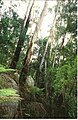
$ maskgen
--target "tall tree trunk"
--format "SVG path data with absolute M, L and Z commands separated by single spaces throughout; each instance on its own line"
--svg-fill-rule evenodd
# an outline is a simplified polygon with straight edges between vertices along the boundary
M 47 0 L 45 0 L 44 6 L 42 12 L 41 11 L 40 17 L 36 26 L 33 37 L 34 42 L 37 40 L 38 34 L 39 31 L 42 24 L 42 23 L 47 11 L 47 7 L 48 5 Z
M 66 31 L 63 36 L 62 42 L 61 43 L 59 47 L 60 47 L 60 51 L 58 61 L 59 66 L 60 64 L 60 59 L 61 61 L 60 57 L 62 52 L 62 48 L 63 48 L 66 35 Z
M 38 22 L 38 25 L 37 25 L 38 27 L 36 27 L 34 33 L 34 34 L 30 41 L 29 46 L 27 50 L 25 60 L 24 58 L 23 68 L 22 68 L 19 80 L 19 86 L 23 86 L 25 83 L 27 75 L 29 65 L 31 61 L 31 58 L 33 53 L 34 41 L 36 41 L 37 37 L 37 34 L 36 34 L 38 30 L 38 28 L 39 27 L 40 27 L 41 24 L 39 23 L 41 23 L 43 19 L 44 12 L 45 10 L 43 9 L 47 7 L 46 6 L 47 2 L 45 2 L 45 4 L 40 16 L 40 18 Z M 23 85 L 23 83 L 24 83 L 24 84 Z
M 57 4 L 55 8 L 55 16 L 53 21 L 52 26 L 50 30 L 50 37 L 49 37 L 51 41 L 50 54 L 50 59 L 52 54 L 52 49 L 54 41 L 55 33 L 56 20 L 56 18 L 58 14 L 59 1 L 57 0 Z
M 46 55 L 49 43 L 51 44 L 50 52 L 50 56 L 51 58 L 52 48 L 54 40 L 55 28 L 56 22 L 56 18 L 58 13 L 59 1 L 57 0 L 57 4 L 55 8 L 56 9 L 55 14 L 55 16 L 52 24 L 52 28 L 50 30 L 50 36 L 48 37 L 48 41 L 47 41 L 44 53 L 40 64 L 40 72 L 43 66 L 43 63 L 45 58 L 45 54 Z
M 57 0 L 56 10 L 54 19 L 52 24 L 52 28 L 50 30 L 50 37 L 49 35 L 48 40 L 46 44 L 45 50 L 43 54 L 42 61 L 41 59 L 40 68 L 39 66 L 40 71 L 41 71 L 43 64 L 43 63 L 45 59 L 45 55 L 46 55 L 49 43 L 51 43 L 50 56 L 51 56 L 52 47 L 54 40 L 55 28 L 56 22 L 56 18 L 58 11 L 57 13 L 58 7 L 58 2 Z
M 26 83 L 25 85 L 27 76 L 29 70 L 29 66 L 32 58 L 33 53 L 34 43 L 36 41 L 38 34 L 38 30 L 40 29 L 38 29 L 41 25 L 42 20 L 43 22 L 43 18 L 45 14 L 45 9 L 43 9 L 47 7 L 47 3 L 45 0 L 45 4 L 40 16 L 39 21 L 38 19 L 38 23 L 35 29 L 33 36 L 30 41 L 29 44 L 28 49 L 27 49 L 25 58 L 23 63 L 23 67 L 21 71 L 21 73 L 19 79 L 19 89 L 20 95 L 23 99 L 21 102 L 21 108 L 22 110 L 25 106 L 25 104 L 26 106 L 28 102 L 27 99 L 26 86 L 25 87 Z M 25 111 L 21 112 L 24 114 L 21 115 L 20 113 L 19 117 L 21 118 L 25 118 L 25 113 L 24 115 Z M 19 110 L 20 108 L 20 103 L 19 105 Z
M 23 98 L 22 101 L 19 103 L 18 109 L 20 111 L 20 114 L 18 115 L 18 118 L 26 118 L 25 113 L 26 112 L 25 109 L 28 102 L 30 101 L 28 100 L 29 99 L 27 94 L 26 84 L 25 84 L 26 83 L 26 78 L 27 78 L 28 70 L 29 70 L 29 65 L 31 60 L 32 53 L 33 51 L 32 51 L 32 48 L 33 46 L 32 46 L 32 40 L 31 39 L 27 50 L 26 55 L 23 63 L 23 67 L 20 74 L 20 77 L 19 77 L 19 93 L 21 98 Z M 20 107 L 20 105 L 22 106 Z M 32 39 L 32 38 L 31 38 Z
M 47 7 L 47 0 L 45 1 L 45 4 L 40 16 L 40 18 L 39 17 L 38 23 L 36 26 L 33 36 L 30 41 L 29 46 L 27 50 L 25 59 L 24 58 L 23 69 L 22 70 L 21 73 L 23 73 L 22 71 L 23 71 L 23 70 L 25 66 L 29 66 L 30 63 L 32 58 L 31 58 L 33 53 L 34 43 L 37 40 L 37 36 L 38 36 L 38 31 L 40 27 L 46 12 L 45 12 Z M 25 76 L 28 75 L 25 73 Z M 26 72 L 27 72 L 27 69 Z M 19 79 L 20 82 L 20 79 Z M 26 80 L 26 78 L 25 79 Z M 27 67 L 28 68 L 28 67 Z M 24 71 L 25 72 L 25 71 Z M 20 75 L 21 76 L 21 75 Z
M 48 96 L 48 86 L 47 73 L 47 61 L 45 59 L 45 85 L 46 95 L 46 99 Z
M 19 38 L 15 52 L 11 63 L 10 66 L 10 68 L 15 69 L 17 65 L 17 63 L 19 59 L 20 54 L 22 46 L 23 46 L 25 40 L 25 36 L 28 29 L 30 18 L 30 16 L 32 8 L 34 1 L 35 0 L 30 1 L 32 2 L 29 1 L 28 9 L 24 18 L 23 25 L 22 25 L 20 34 Z
M 40 69 L 40 72 L 44 61 L 47 50 L 48 49 L 49 41 L 47 41 L 44 53 L 41 61 L 39 69 Z
M 39 67 L 40 71 L 41 71 L 43 63 L 45 59 L 45 56 L 47 52 L 48 46 L 50 42 L 49 43 L 49 39 L 51 39 L 51 46 L 52 48 L 54 37 L 54 32 L 55 22 L 56 18 L 55 20 L 56 17 L 55 16 L 53 23 L 53 25 L 50 31 L 50 35 L 47 41 L 45 49 L 43 55 L 40 65 L 40 69 Z

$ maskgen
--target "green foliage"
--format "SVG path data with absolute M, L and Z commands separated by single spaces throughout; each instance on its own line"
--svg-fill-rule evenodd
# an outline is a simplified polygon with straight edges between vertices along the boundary
M 65 99 L 66 105 L 66 109 L 68 114 L 67 114 L 69 118 L 76 118 L 77 116 L 77 110 L 76 112 L 77 108 L 77 102 L 75 94 L 69 94 L 71 95 L 67 94 L 66 93 Z
M 6 72 L 4 73 L 9 72 L 15 72 L 15 70 L 13 69 L 6 68 L 6 67 L 0 64 L 0 73 Z
M 5 12 L 4 13 L 2 17 L 1 16 L 0 25 L 0 62 L 1 64 L 5 64 L 6 66 L 6 63 L 9 64 L 11 58 L 16 47 L 16 43 L 17 44 L 21 28 L 22 20 L 23 19 L 20 19 L 18 15 L 17 16 L 17 12 L 16 14 L 12 8 L 8 8 L 10 9 Z
M 17 90 L 10 88 L 5 88 L 5 83 L 3 80 L 0 80 L 0 87 L 5 89 L 1 89 L 0 90 L 0 102 L 11 101 L 16 101 L 20 100 L 19 94 L 18 94 Z M 6 68 L 6 67 L 0 64 L 0 73 L 13 72 L 15 72 L 15 70 Z
M 56 114 L 56 109 L 58 109 L 57 106 L 57 102 L 60 103 L 61 100 L 59 100 L 55 103 L 55 100 L 57 100 L 62 92 L 64 94 L 63 98 L 62 98 L 64 103 L 61 102 L 61 104 L 63 104 L 65 110 L 65 114 L 66 118 L 76 118 L 77 116 L 77 92 L 76 94 L 77 90 L 77 53 L 76 55 L 77 48 L 75 39 L 74 38 L 76 37 L 72 38 L 71 38 L 69 42 L 68 41 L 67 45 L 63 47 L 61 52 L 60 53 L 60 48 L 57 48 L 56 55 L 55 59 L 55 64 L 53 68 L 52 65 L 52 64 L 50 60 L 49 60 L 47 72 L 47 81 L 50 85 L 50 91 L 53 93 L 51 97 L 51 100 L 54 101 L 53 105 L 55 106 L 55 110 L 54 110 Z M 59 55 L 64 57 L 60 60 L 60 64 L 57 62 L 56 61 L 59 60 Z M 53 53 L 55 56 L 55 49 L 54 47 Z M 59 111 L 58 111 L 56 116 L 59 116 Z M 53 91 L 51 91 L 51 88 L 53 88 Z M 60 112 L 62 113 L 62 107 Z M 53 58 L 52 61 L 53 63 Z M 59 107 L 61 107 L 60 105 Z
M 0 96 L 20 96 L 17 94 L 17 90 L 9 88 L 7 89 L 0 89 Z
M 49 58 L 50 45 L 48 48 L 43 65 L 43 67 L 41 71 L 39 71 L 39 67 L 45 50 L 45 48 L 48 38 L 45 37 L 44 39 L 40 38 L 36 43 L 38 46 L 38 48 L 35 48 L 34 53 L 35 54 L 39 53 L 38 54 L 38 59 L 34 58 L 29 67 L 29 71 L 27 71 L 29 75 L 33 76 L 35 83 L 36 86 L 32 87 L 28 87 L 28 93 L 25 94 L 30 94 L 25 98 L 29 100 L 30 100 L 31 96 L 33 101 L 33 99 L 43 103 L 47 112 L 47 116 L 56 118 L 55 117 L 59 118 L 59 112 L 60 110 L 60 114 L 62 113 L 64 107 L 65 110 L 64 113 L 65 118 L 76 118 L 77 111 L 76 106 L 77 108 L 77 80 L 76 82 L 77 76 L 77 49 L 77 43 L 76 39 L 77 23 L 77 7 L 76 2 L 78 1 L 74 0 L 62 1 L 58 0 L 59 2 L 58 15 L 56 19 L 56 23 L 55 40 L 55 46 L 52 50 L 52 55 L 50 59 Z M 0 73 L 4 73 L 14 71 L 12 72 L 16 71 L 2 65 L 1 64 L 7 65 L 5 63 L 9 64 L 13 56 L 14 51 L 16 47 L 20 33 L 21 27 L 23 20 L 19 18 L 19 17 L 16 12 L 15 13 L 11 7 L 9 11 L 5 12 L 1 19 L 0 24 Z M 16 90 L 10 88 L 4 87 L 6 83 L 5 84 L 1 78 L 0 83 L 0 88 L 2 88 L 2 84 L 4 89 L 0 89 L 0 102 L 19 100 L 20 100 L 20 98 Z M 31 36 L 25 36 L 26 41 L 23 47 L 23 49 L 20 55 L 21 56 L 18 63 L 17 67 L 20 71 L 22 67 L 22 61 L 25 55 L 28 44 L 30 39 L 29 37 Z M 66 45 L 61 48 L 59 44 L 58 45 L 58 40 L 63 37 L 67 33 L 71 34 L 71 37 Z M 30 117 L 31 113 L 33 113 L 35 117 L 36 111 L 33 104 L 31 107 L 30 102 L 32 101 L 27 101 L 29 106 L 28 107 L 28 111 L 26 111 L 26 116 Z M 21 33 L 21 37 L 23 40 L 24 36 L 23 32 L 21 32 Z M 0 1 L 0 7 L 2 7 L 2 1 Z M 25 86 L 26 88 L 24 89 L 27 89 L 27 85 Z M 59 106 L 58 108 L 57 104 L 58 102 Z M 62 95 L 60 100 L 60 95 Z M 62 118 L 64 116 L 60 115 Z M 48 10 L 51 12 L 51 9 Z M 45 59 L 46 61 L 46 66 L 45 63 Z M 61 100 L 61 104 L 59 104 L 60 102 Z M 41 108 L 38 108 L 41 110 L 42 106 Z M 8 87 L 8 82 L 7 85 Z M 34 109 L 34 114 L 33 112 Z M 34 98 L 35 95 L 35 99 Z
M 6 88 L 8 89 L 0 89 L 0 103 L 5 102 L 9 102 L 9 101 L 11 102 L 14 101 L 12 102 L 17 101 L 22 99 L 20 98 L 17 90 L 10 88 Z
M 30 90 L 32 94 L 41 94 L 43 92 L 44 88 L 41 89 L 36 86 L 32 87 L 31 86 Z
M 59 14 L 57 18 L 56 29 L 57 33 L 56 31 L 55 35 L 56 33 L 55 38 L 57 40 L 62 36 L 66 33 L 64 32 L 68 33 L 66 32 L 71 33 L 72 37 L 73 35 L 75 39 L 76 35 L 77 35 L 77 1 L 73 1 L 73 0 L 72 1 L 70 0 L 66 1 L 68 2 L 64 1 L 63 2 L 59 1 L 60 8 L 59 6 L 58 14 Z

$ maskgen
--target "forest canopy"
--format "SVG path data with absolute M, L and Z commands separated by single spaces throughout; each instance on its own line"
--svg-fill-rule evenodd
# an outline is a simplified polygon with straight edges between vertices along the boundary
M 0 118 L 77 118 L 77 0 L 20 0 L 16 1 L 14 0 L 0 0 Z M 8 112 L 11 111 L 11 115 L 10 112 Z

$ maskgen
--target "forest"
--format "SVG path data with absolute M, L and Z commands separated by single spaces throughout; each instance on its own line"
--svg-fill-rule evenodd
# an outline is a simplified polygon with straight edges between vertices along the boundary
M 50 119 L 48 118 L 55 119 L 55 118 L 76 119 L 77 117 L 77 0 L 0 0 L 0 118 L 11 119 L 29 119 L 43 118 Z

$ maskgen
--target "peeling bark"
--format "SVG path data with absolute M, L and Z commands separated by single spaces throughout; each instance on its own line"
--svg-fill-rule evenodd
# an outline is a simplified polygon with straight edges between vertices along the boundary
M 17 65 L 17 63 L 19 59 L 20 53 L 25 40 L 25 36 L 29 26 L 29 24 L 31 12 L 33 5 L 34 1 L 32 0 L 31 4 L 29 1 L 29 4 L 28 9 L 24 18 L 23 24 L 21 30 L 19 38 L 15 52 L 11 63 L 10 66 L 10 68 L 15 69 Z
M 47 1 L 45 1 L 45 4 L 40 16 L 39 21 L 38 19 L 38 23 L 36 27 L 33 35 L 29 43 L 28 49 L 27 49 L 25 58 L 23 63 L 23 67 L 21 71 L 21 73 L 19 79 L 19 87 L 20 95 L 23 99 L 21 102 L 21 109 L 23 109 L 26 103 L 27 104 L 26 100 L 27 100 L 26 86 L 25 86 L 27 75 L 29 70 L 29 66 L 32 59 L 34 44 L 35 40 L 36 41 L 38 34 L 38 30 L 40 29 L 38 29 L 40 26 L 42 21 L 45 14 L 45 11 L 44 10 L 47 6 Z M 25 113 L 23 110 L 23 115 L 21 115 L 21 111 L 19 115 L 20 118 L 24 118 L 25 116 L 24 112 Z M 19 108 L 20 110 L 20 105 Z
M 45 58 L 45 54 L 46 55 L 49 43 L 51 43 L 50 54 L 51 57 L 52 47 L 54 40 L 55 28 L 56 22 L 56 18 L 58 11 L 57 13 L 57 9 L 55 15 L 52 25 L 52 28 L 50 30 L 50 37 L 49 35 L 48 40 L 46 44 L 45 50 L 43 54 L 42 61 L 41 59 L 40 68 L 39 66 L 40 72 L 43 66 L 43 63 Z M 57 4 L 56 8 L 58 9 L 58 1 Z

